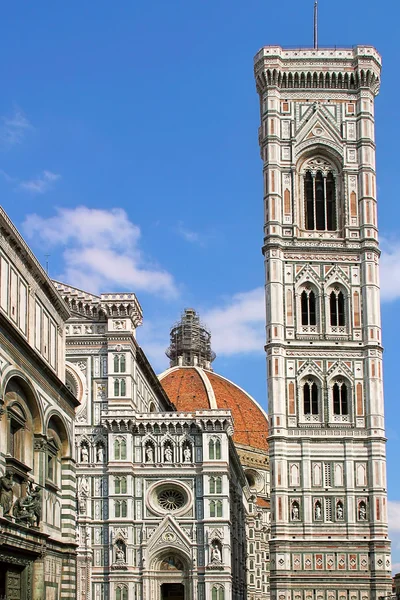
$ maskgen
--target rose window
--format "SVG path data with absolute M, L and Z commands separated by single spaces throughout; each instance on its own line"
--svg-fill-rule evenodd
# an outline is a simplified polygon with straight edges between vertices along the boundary
M 193 494 L 191 489 L 183 482 L 174 480 L 154 482 L 149 488 L 146 499 L 146 503 L 149 510 L 155 514 L 164 515 L 172 512 L 175 516 L 185 514 L 193 505 Z
M 159 504 L 161 508 L 167 511 L 174 511 L 179 509 L 183 507 L 185 503 L 185 498 L 183 494 L 180 490 L 176 489 L 164 489 L 158 493 L 157 499 Z

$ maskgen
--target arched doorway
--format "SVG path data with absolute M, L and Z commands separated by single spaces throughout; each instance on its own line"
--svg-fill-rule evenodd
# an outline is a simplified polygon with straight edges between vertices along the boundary
M 149 575 L 150 585 L 150 597 L 154 600 L 189 600 L 192 596 L 192 579 L 190 575 L 190 570 L 188 557 L 175 548 L 171 548 L 168 550 L 164 549 L 162 553 L 151 562 Z
M 185 600 L 185 589 L 183 584 L 177 583 L 162 583 L 161 586 L 161 600 Z

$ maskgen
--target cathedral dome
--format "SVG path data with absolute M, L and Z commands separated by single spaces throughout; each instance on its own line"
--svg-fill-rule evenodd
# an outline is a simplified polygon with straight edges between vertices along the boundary
M 233 439 L 236 444 L 263 451 L 268 451 L 268 419 L 266 414 L 253 398 L 233 382 L 210 370 L 195 366 L 185 366 L 177 365 L 163 372 L 159 377 L 161 384 L 169 397 L 179 411 L 207 410 L 211 409 L 230 410 L 234 420 L 234 432 Z

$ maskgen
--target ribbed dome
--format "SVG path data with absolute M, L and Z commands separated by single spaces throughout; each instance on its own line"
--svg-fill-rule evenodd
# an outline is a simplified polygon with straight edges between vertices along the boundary
M 176 366 L 165 371 L 159 377 L 161 383 L 167 394 L 178 410 L 185 411 L 215 409 L 230 409 L 234 420 L 234 433 L 233 440 L 238 444 L 265 451 L 268 451 L 268 419 L 265 413 L 253 398 L 231 381 L 209 370 L 192 366 L 188 367 Z

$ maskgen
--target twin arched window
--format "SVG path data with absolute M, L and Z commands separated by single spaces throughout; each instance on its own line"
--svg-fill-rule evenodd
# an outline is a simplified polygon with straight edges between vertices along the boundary
M 223 506 L 222 501 L 218 500 L 218 501 L 211 500 L 213 501 L 210 501 L 210 517 L 222 517 L 223 511 Z
M 315 293 L 311 290 L 303 290 L 301 297 L 301 319 L 302 325 L 307 326 L 316 325 L 316 302 Z
M 114 357 L 114 372 L 116 373 L 120 373 L 118 372 L 124 373 L 126 370 L 126 359 L 125 354 L 115 354 Z
M 215 586 L 213 586 L 212 590 L 212 594 L 211 599 L 214 600 L 225 600 L 225 598 L 224 587 L 220 586 L 219 587 Z
M 217 459 L 221 459 L 221 443 L 219 439 L 214 440 L 212 438 L 209 442 L 209 459 L 212 460 Z
M 127 478 L 123 476 L 124 477 L 116 477 L 114 482 L 115 488 L 115 494 L 126 494 L 127 492 Z
M 335 290 L 331 292 L 329 301 L 330 303 L 330 323 L 332 327 L 337 326 L 345 326 L 345 317 L 344 296 L 341 291 Z
M 127 516 L 127 503 L 124 499 L 123 501 L 115 501 L 115 517 L 118 518 L 126 518 Z
M 329 295 L 329 307 L 330 327 L 346 327 L 345 301 L 345 297 L 342 291 L 335 289 Z M 315 292 L 310 289 L 304 289 L 301 294 L 300 298 L 301 306 L 301 326 L 313 326 L 317 325 L 317 305 Z
M 209 492 L 210 494 L 214 494 L 214 493 L 218 494 L 222 493 L 222 478 L 218 476 L 219 477 L 211 477 L 209 481 Z
M 334 415 L 345 416 L 349 414 L 349 408 L 348 387 L 345 382 L 339 380 L 334 383 L 332 390 L 332 406 Z M 307 380 L 303 386 L 303 415 L 319 415 L 319 395 L 320 391 L 316 382 L 312 380 Z
M 125 396 L 126 394 L 126 383 L 125 379 L 114 379 L 114 396 L 116 397 L 121 396 Z
M 303 407 L 304 415 L 317 415 L 319 412 L 318 389 L 317 385 L 314 381 L 310 380 L 306 381 L 303 387 Z
M 334 385 L 332 390 L 333 398 L 333 411 L 334 415 L 349 415 L 348 404 L 348 392 L 347 387 L 345 383 L 341 381 L 337 381 Z
M 126 460 L 127 453 L 127 449 L 126 440 L 124 439 L 116 439 L 114 442 L 114 459 L 119 460 Z
M 128 588 L 125 586 L 118 586 L 116 589 L 115 600 L 128 600 Z
M 336 204 L 336 196 L 335 181 L 333 172 L 325 169 L 313 171 L 307 170 L 304 176 L 305 221 L 305 226 L 306 230 L 333 231 L 337 229 Z

